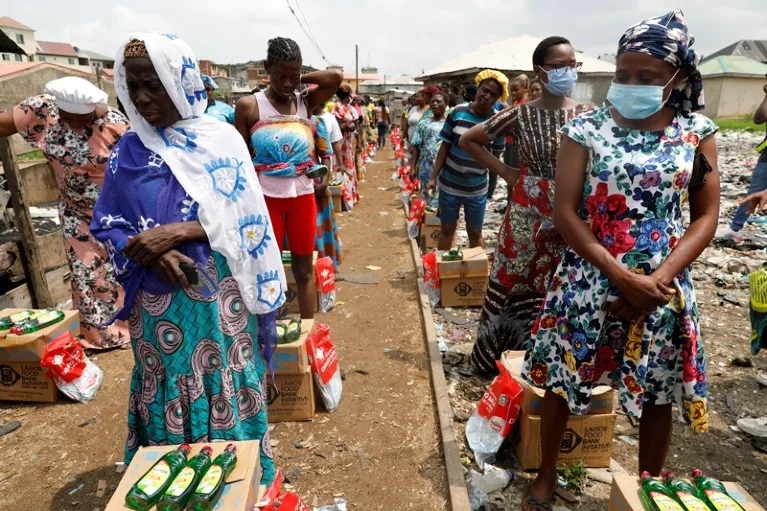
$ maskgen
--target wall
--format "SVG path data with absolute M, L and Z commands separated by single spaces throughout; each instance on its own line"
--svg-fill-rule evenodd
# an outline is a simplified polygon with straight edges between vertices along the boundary
M 17 30 L 19 29 L 7 28 L 3 27 L 1 30 L 11 39 L 15 42 L 17 42 L 16 35 L 20 34 L 24 36 L 24 44 L 17 43 L 27 54 L 27 56 L 35 54 L 37 50 L 36 39 L 33 31 Z M 22 56 L 24 61 L 28 61 L 28 57 Z M 11 61 L 15 61 L 13 55 L 11 55 Z
M 582 102 L 595 105 L 600 106 L 604 103 L 613 78 L 612 74 L 606 76 L 590 74 L 588 75 L 580 74 L 574 90 L 570 97 Z
M 742 117 L 752 115 L 763 99 L 764 93 L 765 78 L 757 76 L 746 76 L 717 75 L 704 78 L 704 97 L 706 106 L 704 113 L 709 117 L 715 118 Z
M 0 111 L 9 110 L 26 98 L 44 93 L 44 87 L 49 81 L 67 76 L 77 76 L 88 80 L 95 84 L 97 83 L 95 75 L 87 76 L 60 68 L 52 66 L 41 66 L 31 70 L 0 78 Z M 116 96 L 113 82 L 102 80 L 102 86 L 109 96 L 109 104 L 116 107 Z

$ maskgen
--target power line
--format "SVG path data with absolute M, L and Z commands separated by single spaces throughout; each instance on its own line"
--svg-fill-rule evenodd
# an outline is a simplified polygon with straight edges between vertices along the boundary
M 330 64 L 322 51 L 311 30 L 301 7 L 297 0 L 295 0 L 297 7 L 304 19 L 306 25 L 303 24 L 289 0 L 285 0 L 288 7 L 291 13 L 298 23 L 300 28 L 307 38 L 326 64 L 330 65 Z

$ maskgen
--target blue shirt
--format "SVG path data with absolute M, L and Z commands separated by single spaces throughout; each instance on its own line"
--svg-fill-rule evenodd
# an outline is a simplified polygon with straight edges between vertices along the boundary
M 479 117 L 472 113 L 469 104 L 464 104 L 455 107 L 448 115 L 440 134 L 440 139 L 451 145 L 445 164 L 438 177 L 438 185 L 440 190 L 457 196 L 468 197 L 477 197 L 487 193 L 488 187 L 488 170 L 480 165 L 469 155 L 458 146 L 460 136 L 474 126 L 491 118 L 496 112 L 492 109 L 486 117 Z M 491 152 L 502 152 L 505 146 L 504 138 L 499 138 L 486 146 Z
M 234 123 L 235 110 L 229 105 L 223 102 L 216 100 L 213 105 L 208 106 L 205 113 L 223 122 L 226 122 L 233 125 Z

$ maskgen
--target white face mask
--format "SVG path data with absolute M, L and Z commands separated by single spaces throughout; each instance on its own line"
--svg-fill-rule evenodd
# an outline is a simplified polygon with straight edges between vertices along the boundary
M 667 86 L 672 83 L 679 71 L 679 69 L 664 86 L 642 85 L 632 85 L 612 83 L 607 95 L 607 99 L 624 118 L 634 120 L 645 119 L 660 111 L 664 106 L 669 98 L 664 98 L 664 91 Z

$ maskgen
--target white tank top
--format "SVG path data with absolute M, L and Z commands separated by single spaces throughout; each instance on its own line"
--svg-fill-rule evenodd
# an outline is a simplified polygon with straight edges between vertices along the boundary
M 292 178 L 268 176 L 259 173 L 258 176 L 260 185 L 265 196 L 276 198 L 293 198 L 314 193 L 314 181 L 306 176 L 300 176 L 296 178 Z M 275 108 L 268 99 L 263 91 L 260 91 L 255 94 L 259 110 L 259 120 L 265 120 L 282 116 Z M 296 115 L 305 119 L 309 119 L 305 102 L 299 92 L 294 92 L 296 97 L 297 111 Z

